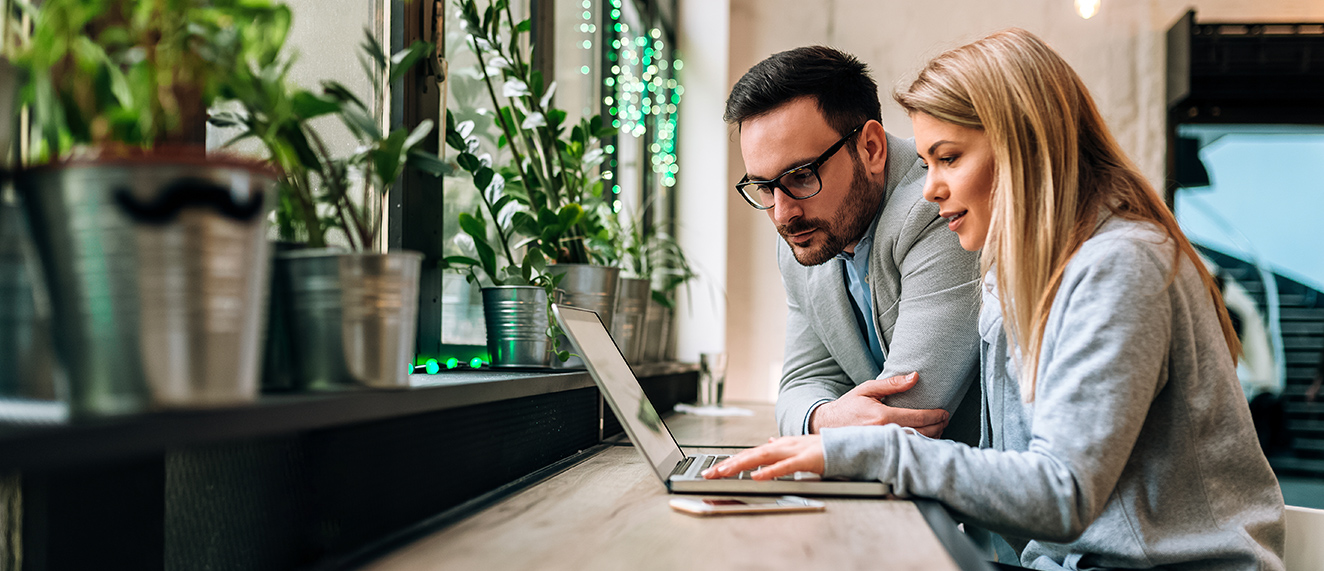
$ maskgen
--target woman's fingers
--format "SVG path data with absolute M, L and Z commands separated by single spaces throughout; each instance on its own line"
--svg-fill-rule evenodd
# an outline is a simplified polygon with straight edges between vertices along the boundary
M 732 475 L 780 460 L 783 456 L 777 456 L 776 446 L 775 442 L 743 451 L 705 470 L 702 474 L 705 478 L 720 478 Z
M 707 478 L 719 478 L 732 476 L 744 471 L 764 467 L 751 475 L 756 479 L 770 479 L 800 471 L 823 472 L 823 456 L 820 437 L 816 435 L 796 437 L 778 438 L 768 444 L 744 451 L 704 471 L 702 475 Z
M 777 462 L 769 466 L 766 466 L 752 473 L 751 478 L 758 480 L 768 480 L 791 474 L 801 471 L 809 471 L 804 466 L 808 464 L 807 460 L 798 455 Z

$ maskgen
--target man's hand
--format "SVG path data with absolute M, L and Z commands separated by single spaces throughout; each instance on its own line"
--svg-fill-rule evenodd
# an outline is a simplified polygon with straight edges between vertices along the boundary
M 767 444 L 740 452 L 728 459 L 713 466 L 702 473 L 705 478 L 722 478 L 759 467 L 764 466 L 750 475 L 754 480 L 767 480 L 801 471 L 822 474 L 824 470 L 824 454 L 820 435 L 809 435 L 807 436 L 771 438 Z
M 909 390 L 917 381 L 917 372 L 904 376 L 871 380 L 861 384 L 836 400 L 820 405 L 810 416 L 810 432 L 818 434 L 823 428 L 894 424 L 914 428 L 922 434 L 931 438 L 939 438 L 949 420 L 949 415 L 944 409 L 911 409 L 890 407 L 882 403 L 882 398 Z

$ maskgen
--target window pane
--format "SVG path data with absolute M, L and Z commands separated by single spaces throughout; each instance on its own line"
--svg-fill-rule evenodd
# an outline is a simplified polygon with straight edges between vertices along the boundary
M 502 131 L 493 120 L 494 109 L 475 56 L 467 45 L 467 39 L 458 11 L 449 6 L 445 15 L 445 53 L 449 66 L 447 108 L 458 124 L 471 120 L 475 126 L 473 133 L 480 141 L 479 156 L 488 155 L 494 167 L 510 163 L 510 151 L 496 147 Z M 480 286 L 467 282 L 464 275 L 447 271 L 443 278 L 442 321 L 442 343 L 453 345 L 486 345 Z M 445 213 L 443 228 L 446 256 L 459 255 L 477 258 L 471 239 L 461 231 L 458 221 L 459 212 L 473 212 L 482 204 L 471 178 L 463 170 L 457 169 L 443 180 Z M 521 19 L 529 17 L 524 2 L 513 2 L 511 8 L 512 14 Z M 494 90 L 500 94 L 501 82 L 498 74 L 494 84 Z M 453 160 L 453 151 L 442 144 L 448 160 Z
M 347 87 L 360 99 L 373 105 L 375 117 L 382 123 L 385 103 L 374 94 L 373 80 L 366 76 L 358 61 L 365 30 L 371 31 L 381 44 L 390 45 L 382 40 L 381 1 L 343 0 L 284 0 L 292 13 L 292 26 L 286 41 L 286 53 L 295 59 L 289 74 L 290 83 L 300 88 L 317 91 L 324 80 L 336 81 Z M 311 123 L 334 156 L 348 156 L 360 145 L 339 120 L 329 116 L 316 119 Z M 242 131 L 237 128 L 225 129 L 207 125 L 207 149 L 214 152 Z M 230 147 L 228 151 L 256 157 L 266 157 L 261 143 L 250 139 Z M 347 238 L 341 231 L 332 231 L 326 236 L 330 245 L 349 247 Z M 352 193 L 358 204 L 362 205 L 363 191 Z

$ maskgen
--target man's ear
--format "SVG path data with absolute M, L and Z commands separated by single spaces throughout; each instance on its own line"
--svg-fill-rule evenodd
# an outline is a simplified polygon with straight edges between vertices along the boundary
M 887 142 L 885 130 L 879 121 L 869 120 L 861 131 L 856 144 L 862 162 L 871 174 L 881 174 L 885 173 L 887 154 Z

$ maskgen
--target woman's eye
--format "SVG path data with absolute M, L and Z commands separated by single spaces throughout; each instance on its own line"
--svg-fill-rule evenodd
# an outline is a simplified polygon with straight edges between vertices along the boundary
M 943 157 L 938 160 L 950 166 L 958 157 L 954 155 L 953 156 Z

